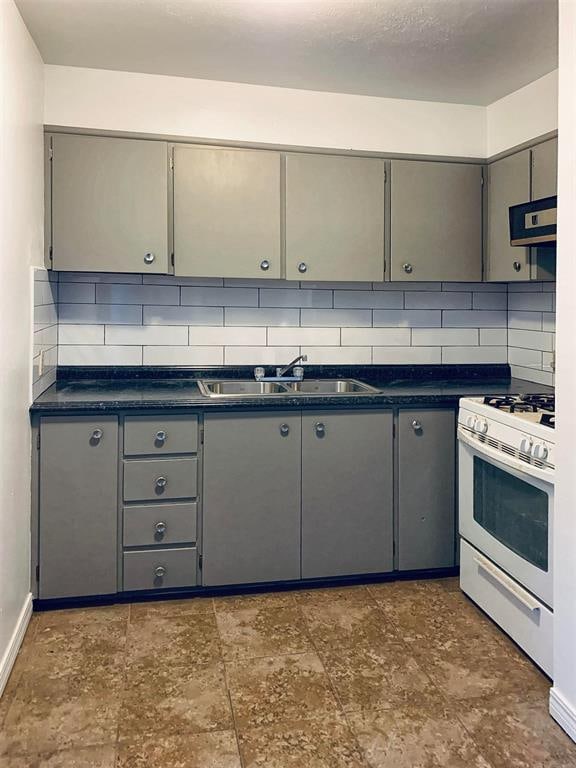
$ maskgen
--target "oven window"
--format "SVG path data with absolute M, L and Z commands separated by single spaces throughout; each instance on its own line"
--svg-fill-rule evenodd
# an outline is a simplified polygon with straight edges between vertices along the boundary
M 474 456 L 474 520 L 495 538 L 515 553 L 542 570 L 548 571 L 548 512 L 549 502 L 547 493 L 493 465 L 476 456 Z

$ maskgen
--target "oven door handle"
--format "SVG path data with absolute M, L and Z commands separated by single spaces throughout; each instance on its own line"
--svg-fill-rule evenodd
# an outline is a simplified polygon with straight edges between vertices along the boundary
M 546 470 L 534 465 L 525 463 L 507 454 L 502 453 L 483 442 L 477 442 L 467 434 L 463 428 L 458 427 L 457 434 L 458 440 L 473 448 L 476 452 L 493 458 L 502 464 L 512 468 L 523 474 L 543 480 L 552 484 L 554 476 L 552 469 Z
M 488 559 L 479 554 L 474 554 L 474 560 L 479 567 L 486 572 L 519 601 L 523 605 L 532 612 L 539 611 L 541 607 L 539 602 L 507 576 Z

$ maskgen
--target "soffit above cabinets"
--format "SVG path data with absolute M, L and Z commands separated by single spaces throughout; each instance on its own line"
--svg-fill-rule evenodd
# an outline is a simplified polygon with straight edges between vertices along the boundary
M 557 68 L 557 0 L 394 0 L 363 2 L 353 0 L 182 0 L 135 2 L 131 0 L 15 0 L 46 63 L 333 92 L 408 99 L 486 105 Z

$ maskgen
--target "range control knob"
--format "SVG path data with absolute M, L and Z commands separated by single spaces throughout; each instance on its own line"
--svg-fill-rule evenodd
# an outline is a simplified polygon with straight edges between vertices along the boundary
M 548 455 L 548 449 L 545 444 L 541 443 L 535 444 L 532 450 L 532 454 L 535 459 L 541 460 L 545 460 Z
M 466 424 L 468 428 L 473 429 L 475 428 L 476 418 L 475 416 L 468 416 L 466 420 Z
M 524 436 L 520 443 L 520 451 L 526 454 L 532 454 L 532 440 L 529 436 Z
M 478 419 L 475 424 L 475 428 L 474 426 L 475 431 L 481 434 L 486 434 L 488 431 L 488 424 L 486 420 L 482 419 Z

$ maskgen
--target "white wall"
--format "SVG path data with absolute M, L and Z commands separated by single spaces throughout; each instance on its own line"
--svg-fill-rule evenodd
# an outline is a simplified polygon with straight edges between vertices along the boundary
M 555 623 L 554 666 L 554 687 L 551 694 L 551 712 L 576 741 L 576 453 L 574 449 L 574 435 L 576 431 L 576 412 L 574 408 L 574 394 L 576 390 L 576 306 L 574 302 L 574 285 L 576 281 L 576 235 L 573 224 L 576 207 L 576 44 L 576 4 L 569 0 L 560 0 L 559 164 L 558 203 L 558 224 L 557 367 L 556 380 L 559 417 L 556 430 L 557 460 L 554 549 L 555 567 L 554 575 Z
M 0 327 L 2 331 L 0 352 L 0 691 L 7 652 L 20 615 L 29 595 L 30 577 L 30 437 L 28 411 L 31 388 L 31 265 L 42 263 L 43 237 L 43 149 L 42 129 L 43 66 L 39 55 L 12 0 L 0 0 L 0 275 Z
M 557 129 L 558 125 L 558 69 L 486 107 L 486 155 L 490 157 L 512 147 Z
M 483 157 L 485 153 L 485 107 L 359 96 L 134 73 L 55 66 L 46 66 L 45 124 L 53 125 L 188 136 L 199 138 L 388 152 Z

